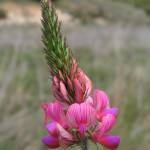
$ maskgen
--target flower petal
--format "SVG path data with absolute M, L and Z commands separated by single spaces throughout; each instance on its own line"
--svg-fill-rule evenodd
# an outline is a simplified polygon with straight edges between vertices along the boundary
M 48 124 L 47 123 L 46 127 L 48 131 L 51 136 L 58 137 L 59 133 L 59 131 L 57 127 L 57 123 L 56 122 L 52 122 Z
M 96 143 L 98 139 L 99 139 L 104 135 L 110 130 L 111 130 L 114 125 L 116 121 L 116 119 L 113 115 L 109 114 L 110 115 L 105 116 L 102 118 L 102 122 L 99 123 L 99 124 L 95 129 L 92 135 L 92 138 Z
M 88 104 L 84 103 L 79 104 L 75 103 L 76 104 L 72 104 L 69 108 L 67 112 L 67 118 L 71 127 L 79 128 L 82 125 L 86 125 L 88 127 L 95 124 L 96 120 L 96 113 L 95 109 Z
M 74 83 L 75 93 L 75 99 L 77 103 L 81 103 L 83 100 L 83 93 L 82 88 L 80 82 L 76 79 L 74 79 Z
M 86 91 L 86 97 L 89 96 L 90 92 L 91 94 L 92 86 L 92 82 L 91 81 L 85 73 L 84 77 L 85 77 Z
M 101 112 L 102 111 L 108 107 L 109 107 L 109 99 L 107 95 L 104 91 L 100 90 L 95 90 L 94 95 L 93 99 L 94 97 L 94 107 L 95 107 L 97 111 Z
M 77 74 L 77 78 L 82 86 L 83 91 L 84 95 L 84 99 L 89 96 L 90 93 L 92 89 L 92 82 L 91 81 L 82 69 L 78 68 Z
M 104 147 L 111 149 L 113 149 L 113 150 L 117 148 L 120 142 L 120 137 L 119 136 L 115 136 L 105 135 L 106 136 L 102 136 L 99 140 L 98 143 L 102 144 Z
M 59 142 L 62 147 L 66 147 L 72 144 L 75 140 L 73 136 L 74 135 L 72 135 L 68 132 L 59 124 L 57 124 L 57 127 L 59 131 Z
M 64 124 L 65 122 L 65 115 L 63 111 L 63 107 L 60 103 L 56 101 L 57 102 L 47 103 L 43 105 L 43 110 L 44 108 L 46 118 L 51 119 L 54 121 L 58 122 L 59 123 Z
M 62 94 L 64 99 L 67 100 L 68 100 L 68 93 L 64 84 L 61 80 L 60 82 L 60 88 L 61 94 Z
M 89 96 L 86 100 L 85 102 L 93 107 L 93 100 L 91 96 Z
M 113 115 L 109 114 L 105 116 L 102 118 L 102 120 L 100 130 L 102 134 L 107 132 L 112 129 L 112 128 L 116 122 L 116 119 Z
M 119 113 L 119 109 L 115 107 L 111 108 L 109 108 L 105 110 L 104 109 L 103 116 L 106 116 L 107 114 L 111 114 L 115 116 L 116 117 L 117 117 Z
M 50 148 L 58 148 L 59 146 L 59 142 L 57 138 L 50 136 L 46 136 L 42 138 L 42 142 Z

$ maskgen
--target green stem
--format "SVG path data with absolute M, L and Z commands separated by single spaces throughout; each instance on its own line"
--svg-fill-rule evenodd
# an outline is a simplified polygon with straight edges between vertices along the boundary
M 88 143 L 87 139 L 84 139 L 83 141 L 82 150 L 88 150 Z

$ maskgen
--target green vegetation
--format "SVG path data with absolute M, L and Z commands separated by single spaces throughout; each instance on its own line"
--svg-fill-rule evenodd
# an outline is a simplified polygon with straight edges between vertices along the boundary
M 120 1 L 124 3 L 128 3 L 137 7 L 141 8 L 147 12 L 149 15 L 150 13 L 150 0 L 113 0 L 116 1 Z
M 127 2 L 126 6 L 124 2 L 119 2 L 116 0 L 74 0 L 58 0 L 60 1 L 56 1 L 55 5 L 58 7 L 59 7 L 65 11 L 70 13 L 75 17 L 80 19 L 83 23 L 92 22 L 93 22 L 94 19 L 101 18 L 108 21 L 109 22 L 120 22 L 127 23 L 125 22 L 131 23 L 140 24 L 143 22 L 149 22 L 149 18 L 147 18 L 147 15 L 142 11 L 141 10 L 134 7 L 128 3 Z
M 92 80 L 96 88 L 100 88 L 107 91 L 109 93 L 112 105 L 119 107 L 120 113 L 117 125 L 113 132 L 121 136 L 122 140 L 119 149 L 122 150 L 148 150 L 150 146 L 150 138 L 149 134 L 150 128 L 150 119 L 149 117 L 150 103 L 149 99 L 150 95 L 150 77 L 149 79 L 150 71 L 150 52 L 147 44 L 149 37 L 149 27 L 136 27 L 112 25 L 108 24 L 104 27 L 93 25 L 84 25 L 76 24 L 68 27 L 65 26 L 65 31 L 74 48 L 73 51 L 78 60 L 81 67 L 82 67 Z M 10 25 L 6 26 L 0 26 L 0 109 L 0 149 L 5 150 L 48 150 L 39 142 L 45 131 L 43 125 L 43 113 L 40 106 L 43 102 L 47 102 L 53 99 L 50 89 L 49 71 L 42 51 L 41 40 L 41 30 L 39 26 L 33 25 Z M 132 16 L 133 8 L 124 7 L 123 1 L 118 3 L 117 0 L 91 0 L 77 0 L 59 0 L 54 4 L 82 19 L 84 23 L 87 21 L 100 16 L 112 20 L 116 21 L 116 18 L 125 18 L 127 25 L 129 22 L 128 17 Z M 136 34 L 136 38 L 145 41 L 141 44 L 148 48 L 136 48 L 140 45 L 132 39 Z M 115 46 L 120 47 L 122 41 L 125 42 L 125 49 L 114 49 Z M 82 39 L 82 34 L 89 35 L 88 39 Z M 92 46 L 86 45 L 78 46 L 86 41 Z M 141 17 L 138 16 L 138 21 L 141 22 Z M 129 13 L 124 15 L 124 10 Z M 149 1 L 146 6 L 149 7 Z M 85 30 L 79 30 L 84 27 Z M 128 0 L 128 4 L 132 2 Z M 141 0 L 141 4 L 145 0 Z M 96 37 L 91 40 L 91 37 Z
M 4 10 L 0 9 L 0 19 L 5 19 L 7 16 L 7 14 Z
M 7 29 L 6 31 L 13 32 L 13 30 L 23 36 L 23 45 L 22 43 L 18 50 L 15 45 L 11 46 L 7 45 L 0 47 L 0 113 L 0 118 L 1 122 L 0 129 L 1 136 L 0 145 L 0 149 L 7 150 L 12 150 L 21 149 L 25 150 L 30 148 L 38 150 L 44 149 L 40 141 L 41 136 L 44 134 L 43 125 L 43 114 L 40 107 L 41 103 L 48 101 L 53 99 L 50 93 L 49 87 L 50 83 L 48 69 L 42 53 L 41 45 L 34 41 L 34 38 L 39 36 L 35 26 L 28 26 L 20 27 L 18 26 Z M 119 51 L 112 48 L 110 52 L 97 54 L 92 50 L 88 48 L 80 48 L 74 50 L 74 55 L 78 58 L 80 65 L 90 77 L 94 83 L 94 85 L 107 91 L 110 95 L 112 105 L 118 106 L 120 110 L 120 114 L 116 128 L 114 129 L 114 133 L 121 135 L 122 141 L 119 149 L 123 150 L 144 149 L 148 149 L 149 146 L 148 139 L 146 141 L 145 137 L 148 138 L 149 124 L 149 117 L 150 101 L 148 100 L 149 96 L 150 84 L 149 76 L 150 72 L 149 66 L 150 62 L 150 51 L 142 49 L 123 49 Z M 36 35 L 32 35 L 32 44 L 26 38 L 33 29 Z M 35 44 L 37 44 L 38 49 L 35 50 Z M 32 48 L 27 50 L 28 47 Z M 8 44 L 11 41 L 7 41 Z

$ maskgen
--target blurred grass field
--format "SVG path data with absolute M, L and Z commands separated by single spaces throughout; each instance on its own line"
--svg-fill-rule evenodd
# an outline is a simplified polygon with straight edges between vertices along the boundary
M 41 136 L 44 134 L 43 125 L 43 114 L 40 107 L 41 103 L 54 99 L 50 94 L 50 79 L 48 69 L 44 60 L 40 40 L 40 28 L 33 25 L 30 26 L 19 27 L 8 27 L 2 32 L 12 30 L 8 33 L 16 38 L 9 41 L 7 45 L 1 45 L 0 50 L 0 118 L 1 121 L 0 126 L 0 149 L 5 150 L 15 150 L 19 149 L 30 150 L 39 150 L 43 149 L 40 140 Z M 129 49 L 112 49 L 106 53 L 100 52 L 99 55 L 91 49 L 84 47 L 74 49 L 74 53 L 80 63 L 80 66 L 85 70 L 92 80 L 95 87 L 104 89 L 110 94 L 111 104 L 119 107 L 120 111 L 118 123 L 113 132 L 120 135 L 122 140 L 119 150 L 135 150 L 148 149 L 150 145 L 149 144 L 150 137 L 149 133 L 150 127 L 150 116 L 149 118 L 150 103 L 149 99 L 150 93 L 150 81 L 149 77 L 150 71 L 150 51 L 135 48 Z M 35 34 L 30 34 L 30 29 Z M 16 43 L 15 44 L 15 40 L 20 42 Z M 19 44 L 23 42 L 25 44 Z M 39 38 L 36 39 L 37 35 Z
M 90 77 L 95 88 L 100 88 L 107 91 L 109 93 L 111 101 L 111 105 L 119 107 L 120 113 L 116 126 L 112 132 L 121 136 L 121 143 L 118 150 L 148 150 L 150 146 L 150 117 L 149 113 L 150 109 L 150 40 L 150 27 L 144 24 L 136 25 L 137 24 L 131 25 L 126 22 L 126 24 L 121 24 L 116 23 L 103 25 L 97 25 L 88 22 L 84 23 L 66 24 L 63 27 L 63 33 L 67 36 L 67 40 L 74 54 L 78 60 L 80 65 Z M 0 28 L 0 150 L 47 150 L 40 141 L 41 137 L 47 134 L 43 128 L 43 113 L 40 106 L 43 102 L 49 101 L 54 99 L 50 90 L 50 80 L 49 71 L 42 51 L 41 34 L 41 26 L 34 24 L 27 24 L 25 25 L 1 25 Z

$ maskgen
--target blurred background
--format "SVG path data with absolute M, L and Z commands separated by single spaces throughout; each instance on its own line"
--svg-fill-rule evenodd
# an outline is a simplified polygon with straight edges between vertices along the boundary
M 120 115 L 116 126 L 112 132 L 121 136 L 122 140 L 120 145 L 119 150 L 148 150 L 150 146 L 150 57 L 150 0 L 52 0 L 55 6 L 59 17 L 63 24 L 63 32 L 73 52 L 79 61 L 81 66 L 93 81 L 95 88 L 100 88 L 107 91 L 110 96 L 112 105 L 119 107 L 120 111 Z M 40 21 L 41 17 L 39 0 L 0 0 L 0 150 L 46 150 L 39 140 L 42 136 L 47 134 L 43 128 L 43 113 L 40 107 L 41 103 L 51 100 L 53 100 L 50 89 L 50 81 L 49 72 L 42 52 L 41 33 L 41 25 Z

